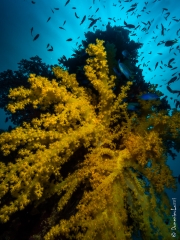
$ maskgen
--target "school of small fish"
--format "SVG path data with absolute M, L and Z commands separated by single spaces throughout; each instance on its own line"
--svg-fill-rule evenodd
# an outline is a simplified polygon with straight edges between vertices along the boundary
M 163 2 L 163 0 L 159 0 L 143 1 L 143 8 L 138 7 L 140 1 L 134 0 L 112 0 L 111 7 L 118 8 L 120 13 L 123 11 L 126 15 L 126 19 L 124 18 L 111 17 L 107 16 L 107 21 L 111 23 L 111 25 L 122 26 L 126 29 L 128 29 L 131 37 L 138 37 L 138 30 L 145 34 L 143 35 L 153 34 L 153 36 L 148 43 L 155 42 L 157 46 L 162 46 L 169 49 L 169 59 L 167 63 L 163 63 L 163 56 L 163 52 L 154 52 L 153 49 L 149 48 L 149 56 L 157 54 L 162 57 L 161 61 L 156 62 L 153 68 L 148 66 L 152 61 L 145 61 L 145 52 L 140 52 L 139 57 L 139 69 L 142 65 L 143 70 L 146 70 L 152 73 L 160 68 L 162 72 L 165 72 L 165 68 L 169 69 L 172 73 L 172 77 L 169 79 L 165 79 L 166 83 L 157 86 L 160 87 L 166 85 L 166 89 L 174 96 L 169 98 L 173 100 L 176 108 L 180 108 L 180 100 L 177 99 L 180 95 L 180 89 L 174 89 L 171 84 L 180 80 L 180 74 L 176 60 L 177 55 L 180 53 L 180 45 L 178 45 L 178 38 L 180 38 L 180 20 L 179 16 L 171 16 L 170 10 L 164 5 L 160 10 L 161 20 L 155 27 L 153 24 L 156 16 L 154 16 L 152 10 L 159 2 Z M 78 21 L 80 26 L 86 24 L 85 32 L 89 31 L 96 31 L 97 28 L 101 29 L 106 26 L 101 16 L 106 9 L 109 3 L 109 0 L 89 0 L 90 6 L 82 12 L 77 8 L 75 0 L 66 0 L 64 4 L 63 8 L 58 6 L 51 8 L 51 16 L 47 16 L 46 24 L 48 24 L 52 20 L 54 12 L 71 11 L 74 16 L 74 21 Z M 118 63 L 119 69 L 113 68 L 114 71 L 117 76 L 125 75 L 127 79 L 132 79 L 133 73 L 126 65 L 122 63 L 120 58 Z M 37 41 L 41 36 L 41 34 L 35 32 L 35 26 L 31 26 L 30 33 L 33 41 Z M 168 31 L 171 31 L 171 26 L 172 22 L 177 23 L 177 28 L 176 32 L 173 32 L 171 39 L 166 38 Z M 82 45 L 72 37 L 69 36 L 65 41 L 75 43 L 80 48 Z M 125 48 L 122 54 L 125 58 L 131 59 L 131 54 Z M 57 26 L 61 30 L 66 31 L 65 23 L 72 24 L 72 22 L 68 23 L 68 19 L 66 19 L 61 26 Z M 47 51 L 51 52 L 55 49 L 48 43 L 46 47 Z M 136 22 L 131 22 L 130 17 L 135 16 L 137 20 Z M 129 107 L 130 109 L 137 108 L 133 103 Z M 39 1 L 31 1 L 34 6 Z M 146 22 L 140 19 L 145 16 L 146 16 Z M 159 77 L 155 75 L 150 79 L 155 79 Z M 136 38 L 135 41 L 143 41 L 139 38 Z M 91 11 L 92 15 L 84 13 L 90 11 Z M 96 7 L 100 4 L 101 2 L 101 7 Z

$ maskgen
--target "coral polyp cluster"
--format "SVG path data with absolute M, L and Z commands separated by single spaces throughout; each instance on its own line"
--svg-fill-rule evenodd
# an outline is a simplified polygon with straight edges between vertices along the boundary
M 15 212 L 21 211 L 31 204 L 36 210 L 47 203 L 52 197 L 56 196 L 53 209 L 46 220 L 46 225 L 39 235 L 40 239 L 50 240 L 55 239 L 65 239 L 104 240 L 115 239 L 120 240 L 132 239 L 133 235 L 140 236 L 144 239 L 171 239 L 171 232 L 172 220 L 169 216 L 171 208 L 168 197 L 165 192 L 165 187 L 176 189 L 176 185 L 171 171 L 166 163 L 167 157 L 167 141 L 180 142 L 180 112 L 174 112 L 171 117 L 164 111 L 153 111 L 151 106 L 143 112 L 145 105 L 141 99 L 140 103 L 142 110 L 139 114 L 127 111 L 127 104 L 124 100 L 133 84 L 130 80 L 119 89 L 119 93 L 115 95 L 114 90 L 116 76 L 109 76 L 109 71 L 106 53 L 102 40 L 96 40 L 96 44 L 90 44 L 86 51 L 90 55 L 84 68 L 85 74 L 90 83 L 91 87 L 80 87 L 75 75 L 58 67 L 52 68 L 56 78 L 49 82 L 47 78 L 31 74 L 29 78 L 30 88 L 19 87 L 10 91 L 9 96 L 11 101 L 6 108 L 13 113 L 29 104 L 36 109 L 41 109 L 40 118 L 33 118 L 31 122 L 24 122 L 22 126 L 17 127 L 10 132 L 5 132 L 0 135 L 0 150 L 4 159 L 14 157 L 12 161 L 0 162 L 0 197 L 1 201 L 0 214 L 0 219 L 2 223 L 9 221 Z M 69 203 L 73 203 L 67 216 L 63 215 Z M 164 222 L 168 219 L 169 223 Z

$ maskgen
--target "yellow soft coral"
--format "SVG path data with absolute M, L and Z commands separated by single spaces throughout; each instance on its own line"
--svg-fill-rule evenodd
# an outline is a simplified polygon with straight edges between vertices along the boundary
M 164 219 L 170 215 L 170 205 L 164 190 L 165 186 L 176 188 L 175 183 L 170 170 L 166 164 L 166 148 L 162 139 L 179 140 L 180 114 L 176 111 L 172 116 L 168 116 L 162 112 L 154 113 L 149 117 L 145 115 L 127 114 L 127 104 L 122 101 L 129 95 L 127 94 L 133 82 L 127 82 L 126 86 L 121 87 L 120 93 L 116 96 L 113 91 L 115 76 L 109 76 L 108 66 L 105 49 L 101 40 L 96 40 L 96 44 L 90 44 L 86 51 L 90 56 L 84 69 L 87 77 L 98 94 L 93 94 L 87 89 L 79 86 L 75 74 L 70 74 L 59 67 L 52 68 L 56 78 L 51 81 L 43 77 L 31 74 L 29 78 L 30 90 L 22 87 L 11 90 L 9 96 L 12 100 L 7 109 L 13 113 L 29 104 L 35 108 L 39 108 L 42 112 L 39 118 L 35 118 L 29 123 L 24 122 L 22 126 L 18 127 L 10 132 L 0 134 L 0 149 L 5 158 L 15 151 L 17 156 L 13 161 L 6 164 L 0 162 L 0 196 L 2 203 L 0 210 L 0 222 L 7 222 L 13 213 L 23 209 L 30 203 L 37 207 L 51 197 L 55 195 L 59 196 L 58 200 L 55 205 L 56 209 L 52 211 L 50 217 L 46 220 L 48 226 L 39 237 L 46 240 L 60 238 L 90 240 L 95 239 L 100 240 L 119 239 L 123 240 L 132 239 L 133 233 L 140 234 L 143 239 L 157 239 L 161 238 L 171 239 L 170 226 L 165 224 Z M 81 192 L 77 197 L 73 210 L 69 216 L 60 220 L 59 215 L 72 199 L 77 190 Z M 48 112 L 49 107 L 53 105 L 53 111 Z M 8 194 L 8 203 L 4 200 Z

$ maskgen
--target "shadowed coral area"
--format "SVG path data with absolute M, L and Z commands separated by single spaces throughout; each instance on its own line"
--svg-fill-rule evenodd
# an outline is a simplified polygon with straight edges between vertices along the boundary
M 97 39 L 95 44 L 90 44 L 86 50 L 89 55 L 84 71 L 93 88 L 80 87 L 74 74 L 70 74 L 59 67 L 52 68 L 56 78 L 50 81 L 46 78 L 33 74 L 29 76 L 30 89 L 22 87 L 10 90 L 9 97 L 11 101 L 6 108 L 13 113 L 29 104 L 34 108 L 42 110 L 39 118 L 35 118 L 29 123 L 25 122 L 20 126 L 10 132 L 5 132 L 0 135 L 0 149 L 4 159 L 14 152 L 17 156 L 9 162 L 0 161 L 0 196 L 1 200 L 0 217 L 1 222 L 6 223 L 14 213 L 24 209 L 31 203 L 36 208 L 47 201 L 54 195 L 58 196 L 56 210 L 48 216 L 46 228 L 39 235 L 40 239 L 50 240 L 55 239 L 79 239 L 90 240 L 95 239 L 100 240 L 119 239 L 123 240 L 130 239 L 135 235 L 145 239 L 171 239 L 171 227 L 173 223 L 169 213 L 171 208 L 168 197 L 165 192 L 165 187 L 176 190 L 175 179 L 166 163 L 168 150 L 165 141 L 172 141 L 178 146 L 180 142 L 180 113 L 176 111 L 170 116 L 164 111 L 155 111 L 143 101 L 139 100 L 142 109 L 140 114 L 128 112 L 124 99 L 128 97 L 128 93 L 133 83 L 129 81 L 122 87 L 117 95 L 113 91 L 115 84 L 116 77 L 109 74 L 106 52 L 102 41 Z M 74 207 L 74 211 L 66 218 L 61 218 L 61 213 L 78 189 L 81 193 Z M 165 223 L 165 219 L 169 219 L 169 224 Z M 81 152 L 78 159 L 77 151 Z

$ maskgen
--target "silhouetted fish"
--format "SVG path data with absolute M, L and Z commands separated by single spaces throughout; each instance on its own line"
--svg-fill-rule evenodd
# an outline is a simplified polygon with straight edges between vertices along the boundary
M 86 16 L 87 15 L 85 15 L 82 20 L 80 24 L 80 25 L 83 24 L 84 20 L 85 22 Z
M 126 21 L 124 21 L 125 27 L 130 28 L 134 28 L 136 27 L 132 24 L 127 24 Z
M 158 61 L 155 66 L 155 70 L 156 69 L 158 65 Z
M 165 46 L 169 47 L 173 45 L 179 41 L 176 39 L 174 40 L 169 40 L 165 42 Z
M 40 35 L 38 34 L 34 37 L 33 41 L 34 41 L 38 39 Z
M 31 36 L 34 36 L 32 34 L 33 30 L 33 26 L 31 29 Z
M 163 24 L 161 24 L 162 30 L 161 31 L 161 35 L 163 35 L 164 37 L 164 32 L 165 28 L 164 28 Z
M 125 12 L 130 12 L 134 10 L 136 7 L 132 7 L 134 8 L 131 8 Z
M 65 7 L 70 1 L 71 0 L 66 0 L 68 1 L 65 3 Z
M 75 13 L 76 18 L 79 18 L 76 12 Z
M 47 20 L 47 23 L 51 18 L 50 16 Z
M 167 82 L 168 86 L 169 84 L 174 82 L 175 80 L 176 82 L 177 76 L 176 76 L 172 78 Z
M 66 30 L 62 27 L 58 27 L 61 29 Z

